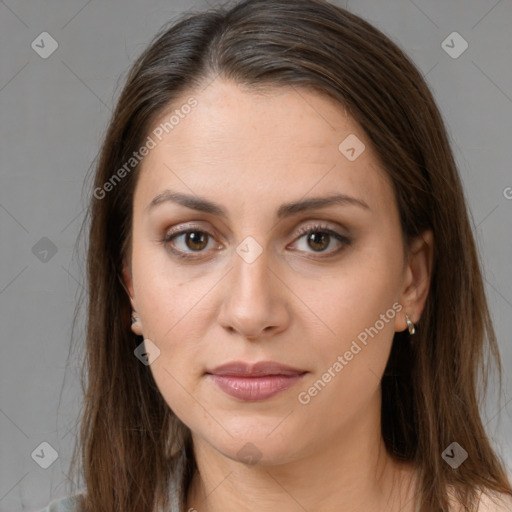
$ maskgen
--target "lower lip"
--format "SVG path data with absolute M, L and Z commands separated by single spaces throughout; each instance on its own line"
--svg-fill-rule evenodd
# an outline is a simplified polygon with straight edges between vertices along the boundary
M 208 374 L 215 384 L 223 391 L 229 395 L 242 400 L 249 401 L 257 401 L 269 398 L 291 387 L 299 381 L 304 374 L 282 375 L 270 375 L 258 377 L 244 377 L 229 375 L 222 375 Z

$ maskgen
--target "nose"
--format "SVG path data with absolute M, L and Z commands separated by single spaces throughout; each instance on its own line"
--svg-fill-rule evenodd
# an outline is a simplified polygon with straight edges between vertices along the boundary
M 232 333 L 238 333 L 241 337 L 253 341 L 260 340 L 266 337 L 274 335 L 286 328 L 290 320 L 289 310 L 287 300 L 287 288 L 283 283 L 283 277 L 279 275 L 279 272 L 269 267 L 267 251 L 263 251 L 255 260 L 249 263 L 235 252 L 233 267 L 224 281 L 221 294 L 223 298 L 218 317 L 219 324 Z

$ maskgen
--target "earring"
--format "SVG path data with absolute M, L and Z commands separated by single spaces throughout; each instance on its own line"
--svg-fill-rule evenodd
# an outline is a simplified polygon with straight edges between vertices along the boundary
M 414 323 L 410 320 L 407 314 L 405 314 L 409 334 L 413 335 L 415 332 L 415 327 Z
M 132 311 L 131 320 L 131 329 L 134 333 L 138 335 L 142 335 L 142 326 L 140 322 L 140 318 L 137 316 L 135 311 Z

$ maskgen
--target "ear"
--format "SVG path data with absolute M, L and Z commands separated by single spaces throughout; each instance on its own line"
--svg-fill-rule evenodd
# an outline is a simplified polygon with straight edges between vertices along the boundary
M 131 306 L 133 311 L 133 315 L 138 319 L 135 321 L 131 320 L 131 329 L 135 334 L 142 335 L 142 326 L 141 321 L 137 312 L 136 302 L 135 298 L 133 282 L 133 278 L 131 270 L 131 265 L 124 259 L 122 273 L 124 286 L 130 299 Z
M 130 299 L 131 304 L 133 309 L 135 309 L 134 291 L 132 274 L 131 267 L 125 259 L 123 262 L 122 276 L 123 274 L 123 283 L 126 291 Z
M 434 255 L 434 239 L 432 230 L 429 229 L 413 240 L 410 247 L 401 296 L 399 302 L 403 307 L 402 314 L 396 316 L 395 327 L 395 331 L 404 331 L 407 327 L 405 315 L 406 313 L 410 320 L 414 323 L 418 322 L 421 317 L 429 292 L 432 274 Z

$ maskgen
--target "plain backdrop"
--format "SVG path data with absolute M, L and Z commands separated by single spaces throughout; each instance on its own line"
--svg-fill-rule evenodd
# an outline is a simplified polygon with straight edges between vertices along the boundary
M 86 175 L 96 156 L 108 120 L 128 68 L 160 27 L 186 10 L 200 10 L 217 2 L 162 0 L 100 0 L 34 1 L 6 0 L 0 4 L 0 276 L 1 345 L 0 366 L 0 511 L 35 510 L 68 493 L 67 471 L 75 434 L 75 420 L 82 402 L 76 355 L 68 354 L 76 293 L 84 282 L 83 258 L 73 252 L 87 200 Z M 358 0 L 337 3 L 372 22 L 405 50 L 426 77 L 444 117 L 462 177 L 483 266 L 486 288 L 502 353 L 505 375 L 501 407 L 491 393 L 482 412 L 490 437 L 512 473 L 512 348 L 511 340 L 512 322 L 512 187 L 512 2 L 508 0 Z M 57 457 L 47 469 L 40 467 Z

